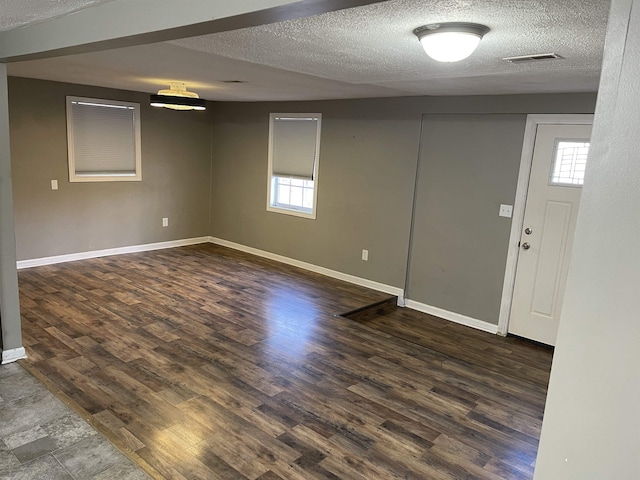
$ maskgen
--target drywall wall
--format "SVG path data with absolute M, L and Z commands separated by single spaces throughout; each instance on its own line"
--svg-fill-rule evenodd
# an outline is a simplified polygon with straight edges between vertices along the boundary
M 402 98 L 309 102 L 247 103 L 213 103 L 205 114 L 151 109 L 146 94 L 10 77 L 9 91 L 17 250 L 21 260 L 209 235 L 399 288 L 405 286 L 417 168 L 422 130 L 435 127 L 421 121 L 444 114 L 462 120 L 503 117 L 503 123 L 481 134 L 491 138 L 481 163 L 465 168 L 472 146 L 455 145 L 462 149 L 451 158 L 423 155 L 421 161 L 429 176 L 421 176 L 416 199 L 430 199 L 429 204 L 419 203 L 412 266 L 413 273 L 426 272 L 426 282 L 417 281 L 409 291 L 413 300 L 496 324 L 500 297 L 496 286 L 502 283 L 510 220 L 497 217 L 497 203 L 513 203 L 522 137 L 521 126 L 527 113 L 593 113 L 595 94 L 476 97 Z M 66 94 L 140 102 L 142 107 L 143 182 L 68 183 L 65 106 Z M 270 112 L 319 112 L 323 114 L 318 181 L 318 219 L 314 220 L 266 211 L 268 120 Z M 465 218 L 484 222 L 483 237 L 487 251 L 481 258 L 491 263 L 489 269 L 468 245 L 464 258 L 450 247 L 448 257 L 440 257 L 447 241 L 432 243 L 429 233 L 434 217 L 453 221 L 448 227 L 459 243 L 466 232 Z M 462 202 L 449 203 L 451 172 L 457 172 L 459 182 L 470 185 L 480 175 L 484 181 L 476 188 L 477 200 L 466 213 Z M 444 286 L 430 278 L 436 256 L 455 272 Z M 361 261 L 361 249 L 369 249 L 369 261 Z M 60 189 L 52 192 L 50 180 L 58 179 Z M 467 288 L 469 281 L 482 284 L 473 291 Z M 170 227 L 162 228 L 161 218 L 169 217 Z M 453 122 L 447 133 L 453 135 L 458 127 Z M 483 218 L 476 218 L 477 209 L 483 210 Z M 503 130 L 496 139 L 495 128 Z
M 44 257 L 208 235 L 208 203 L 210 183 L 210 122 L 207 112 L 180 112 L 149 107 L 147 94 L 20 78 L 9 78 L 9 106 L 17 251 L 18 260 Z M 68 177 L 66 122 L 66 95 L 139 102 L 141 106 L 142 182 L 116 182 L 70 183 Z M 58 180 L 59 190 L 51 190 L 51 179 Z M 169 227 L 162 228 L 162 217 L 169 217 Z
M 20 322 L 20 313 L 16 264 L 16 247 L 14 231 L 13 199 L 12 190 L 12 175 L 10 151 L 10 139 L 9 130 L 7 72 L 6 65 L 0 63 L 0 328 L 0 350 L 5 351 L 22 347 L 22 340 Z
M 211 202 L 211 235 L 227 240 L 404 289 L 423 114 L 432 115 L 505 115 L 504 132 L 498 136 L 494 128 L 485 142 L 484 163 L 464 169 L 473 145 L 459 145 L 464 139 L 457 141 L 456 165 L 437 165 L 450 160 L 444 157 L 425 156 L 423 162 L 430 161 L 431 178 L 422 177 L 418 198 L 430 198 L 429 211 L 421 209 L 415 221 L 425 222 L 425 213 L 457 223 L 469 217 L 449 218 L 450 208 L 439 195 L 455 194 L 458 199 L 455 209 L 461 213 L 467 194 L 456 187 L 450 176 L 454 169 L 459 169 L 460 184 L 472 183 L 480 172 L 484 183 L 473 190 L 482 204 L 473 205 L 467 214 L 482 208 L 485 222 L 483 241 L 494 242 L 484 246 L 491 255 L 486 259 L 497 262 L 484 276 L 480 251 L 476 257 L 468 247 L 464 265 L 450 248 L 448 262 L 454 262 L 455 274 L 444 288 L 459 292 L 465 290 L 464 268 L 470 268 L 472 280 L 491 284 L 490 288 L 476 292 L 457 303 L 439 293 L 430 297 L 418 284 L 414 285 L 417 298 L 432 302 L 439 307 L 496 324 L 511 220 L 499 218 L 496 201 L 512 204 L 515 195 L 525 117 L 529 113 L 593 113 L 595 94 L 466 97 L 418 97 L 312 102 L 246 103 L 217 103 L 213 109 L 213 184 Z M 268 117 L 270 112 L 319 112 L 323 114 L 320 153 L 317 221 L 266 211 L 267 181 Z M 414 267 L 419 272 L 423 262 L 439 253 L 424 239 L 413 242 L 414 251 L 419 250 Z M 361 261 L 361 249 L 369 249 L 369 262 Z M 466 225 L 455 226 L 456 235 L 464 235 Z M 498 160 L 486 157 L 500 150 Z M 438 186 L 438 195 L 425 191 Z M 445 184 L 453 190 L 442 190 Z
M 511 219 L 498 216 L 500 204 L 513 205 L 519 168 L 526 118 L 525 114 L 441 115 L 424 115 L 415 209 L 415 216 L 408 286 L 405 295 L 412 300 L 491 323 L 498 323 L 500 304 L 511 224 Z
M 217 105 L 213 114 L 213 174 L 211 232 L 213 236 L 401 288 L 404 280 L 420 125 L 415 116 L 404 114 L 400 109 L 374 108 L 360 108 L 348 104 L 318 102 L 295 104 L 231 104 Z M 266 211 L 267 188 L 268 121 L 270 112 L 322 112 L 322 123 L 318 177 L 317 216 L 315 220 Z M 369 249 L 369 261 L 361 261 L 361 249 Z
M 636 251 L 640 234 L 640 164 L 639 160 L 640 92 L 640 0 L 613 0 L 608 28 L 600 92 L 594 122 L 589 163 L 583 188 L 568 279 L 552 369 L 535 474 L 535 480 L 568 480 L 639 479 L 640 465 L 639 407 L 640 403 L 640 325 L 639 318 L 640 254 Z
M 300 3 L 295 0 L 253 0 L 249 2 L 214 2 L 203 0 L 189 2 L 189 8 L 172 0 L 121 0 L 117 2 L 103 2 L 90 8 L 76 9 L 73 14 L 61 15 L 0 33 L 0 59 L 28 56 L 42 58 L 48 55 L 72 54 L 100 49 L 122 47 L 189 37 L 232 28 L 240 28 L 262 23 L 259 19 L 275 11 L 280 13 L 282 19 L 297 18 L 295 5 L 286 8 L 291 4 Z M 327 9 L 317 6 L 316 12 L 321 13 Z M 135 21 L 123 21 L 127 19 L 135 19 Z

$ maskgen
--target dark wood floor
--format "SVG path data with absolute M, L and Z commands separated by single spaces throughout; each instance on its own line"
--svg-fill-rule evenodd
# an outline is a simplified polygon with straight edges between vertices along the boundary
M 157 478 L 185 479 L 252 478 L 315 478 L 532 479 L 552 352 L 517 339 L 497 337 L 387 304 L 343 319 L 334 315 L 386 299 L 386 295 L 217 246 L 201 245 L 27 269 L 19 273 L 25 347 L 30 358 L 22 363 L 47 381 L 101 430 Z

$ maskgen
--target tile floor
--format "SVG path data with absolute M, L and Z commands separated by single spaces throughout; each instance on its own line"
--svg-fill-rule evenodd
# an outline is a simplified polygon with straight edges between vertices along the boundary
M 150 478 L 78 415 L 71 410 L 17 363 L 0 366 L 0 480 L 112 480 L 142 480 Z

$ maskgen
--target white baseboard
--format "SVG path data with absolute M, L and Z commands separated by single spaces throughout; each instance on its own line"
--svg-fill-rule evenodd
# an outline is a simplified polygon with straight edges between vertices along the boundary
M 163 249 L 205 243 L 210 242 L 209 237 L 197 237 L 195 238 L 185 239 L 162 242 L 114 248 L 54 256 L 25 260 L 21 260 L 17 262 L 17 268 L 22 269 L 31 267 L 55 264 L 60 263 L 100 257 L 123 254 Z
M 399 288 L 387 285 L 322 267 L 251 247 L 215 237 L 210 237 L 210 242 L 219 245 L 273 260 L 358 285 L 393 295 L 398 297 L 397 306 L 410 308 L 425 313 L 450 321 L 494 334 L 498 333 L 498 326 L 490 323 L 411 300 L 404 297 L 404 290 Z
M 398 306 L 403 306 L 447 320 L 494 334 L 498 333 L 498 326 L 487 322 L 462 315 L 405 298 L 403 289 L 330 269 L 244 245 L 215 237 L 198 237 L 194 238 L 146 244 L 55 256 L 17 261 L 17 268 L 19 269 L 107 256 L 155 250 L 205 243 L 211 243 L 241 251 L 337 279 L 392 295 L 398 296 Z M 2 352 L 2 363 L 9 363 L 22 358 L 27 358 L 23 347 Z
M 403 289 L 384 284 L 330 269 L 305 262 L 240 244 L 215 237 L 210 237 L 209 241 L 215 244 L 241 251 L 289 265 L 300 268 L 354 284 L 403 298 L 404 293 Z
M 405 302 L 405 306 L 412 309 L 438 317 L 450 321 L 494 334 L 498 334 L 498 325 L 492 324 L 488 322 L 472 318 L 464 315 L 449 311 L 412 300 L 408 299 Z
M 2 360 L 1 364 L 6 364 L 14 362 L 20 359 L 27 358 L 25 349 L 24 347 L 21 347 L 2 351 Z

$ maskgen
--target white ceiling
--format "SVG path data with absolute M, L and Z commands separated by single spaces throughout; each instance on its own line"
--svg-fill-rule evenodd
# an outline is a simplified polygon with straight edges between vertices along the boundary
M 108 2 L 114 0 L 0 0 L 0 31 L 6 31 L 19 27 L 33 24 L 68 14 L 95 5 Z
M 597 91 L 609 4 L 609 0 L 392 0 L 296 20 L 162 43 L 10 64 L 9 73 L 13 75 L 149 92 L 164 88 L 170 80 L 181 81 L 208 100 L 294 100 L 419 95 L 453 95 Z M 426 56 L 412 31 L 416 26 L 447 21 L 467 21 L 485 24 L 491 28 L 474 54 L 467 61 L 451 64 L 437 63 Z M 27 3 L 36 10 L 30 18 L 44 19 L 43 6 L 57 6 L 54 15 L 61 15 L 61 4 L 76 10 L 100 1 L 3 1 L 0 29 L 8 29 L 5 18 L 15 22 L 25 21 Z M 558 54 L 564 59 L 516 65 L 503 61 L 502 57 L 551 52 Z M 6 5 L 14 8 L 16 14 L 5 15 Z M 224 83 L 230 80 L 240 80 L 247 83 Z

